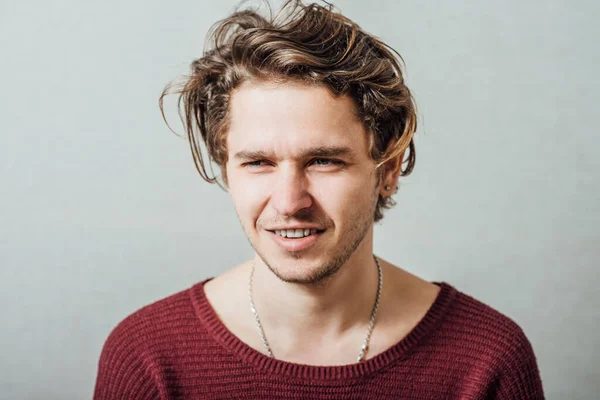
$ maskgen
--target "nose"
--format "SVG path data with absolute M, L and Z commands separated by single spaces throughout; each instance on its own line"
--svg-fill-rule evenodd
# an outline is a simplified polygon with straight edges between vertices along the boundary
M 307 189 L 308 185 L 307 178 L 303 171 L 291 167 L 289 168 L 281 168 L 279 172 L 271 194 L 271 199 L 273 206 L 280 215 L 291 217 L 295 215 L 301 210 L 311 208 L 313 201 Z

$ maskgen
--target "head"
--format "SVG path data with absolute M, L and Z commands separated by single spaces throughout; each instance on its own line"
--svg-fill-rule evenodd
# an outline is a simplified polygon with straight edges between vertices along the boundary
M 371 252 L 373 223 L 382 218 L 384 209 L 394 205 L 392 198 L 399 176 L 409 174 L 414 167 L 415 157 L 413 137 L 416 127 L 416 113 L 412 96 L 404 83 L 399 55 L 329 6 L 305 5 L 298 0 L 286 2 L 277 16 L 266 18 L 255 11 L 238 11 L 216 24 L 211 35 L 211 42 L 203 56 L 192 63 L 191 74 L 180 87 L 168 86 L 161 97 L 173 92 L 178 92 L 185 126 L 197 169 L 205 181 L 221 183 L 210 167 L 216 163 L 221 173 L 220 179 L 230 192 L 242 226 L 256 252 L 278 277 L 289 282 L 315 282 L 332 275 L 360 248 Z M 283 238 L 281 230 L 301 229 L 310 235 L 304 238 Z M 202 145 L 207 149 L 203 157 Z

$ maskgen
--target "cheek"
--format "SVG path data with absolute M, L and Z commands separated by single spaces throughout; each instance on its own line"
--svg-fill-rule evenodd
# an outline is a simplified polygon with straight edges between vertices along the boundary
M 375 180 L 371 179 L 367 176 L 355 176 L 351 177 L 345 176 L 338 179 L 326 179 L 314 181 L 312 192 L 327 213 L 331 216 L 350 213 L 354 213 L 353 209 L 368 207 L 373 199 L 373 194 L 375 190 Z
M 267 188 L 263 180 L 245 177 L 231 176 L 229 182 L 229 191 L 235 208 L 240 218 L 244 220 L 255 219 L 260 215 L 263 206 L 266 200 Z

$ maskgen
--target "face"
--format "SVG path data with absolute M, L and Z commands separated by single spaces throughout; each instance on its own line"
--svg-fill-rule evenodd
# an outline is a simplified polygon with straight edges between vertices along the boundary
M 293 83 L 282 84 L 246 82 L 233 93 L 230 103 L 230 125 L 227 135 L 228 160 L 226 165 L 227 181 L 232 200 L 243 229 L 256 253 L 278 278 L 286 282 L 315 283 L 332 275 L 360 250 L 372 252 L 372 232 L 374 212 L 380 188 L 377 178 L 375 162 L 369 157 L 367 133 L 355 114 L 353 101 L 347 97 L 336 98 L 324 87 Z

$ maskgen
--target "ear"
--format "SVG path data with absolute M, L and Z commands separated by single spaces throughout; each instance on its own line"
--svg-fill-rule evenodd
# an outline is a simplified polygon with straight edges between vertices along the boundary
M 404 158 L 405 152 L 396 157 L 386 162 L 382 167 L 382 173 L 379 187 L 379 191 L 382 196 L 391 196 L 396 190 L 398 183 L 398 179 L 401 172 L 402 164 Z

